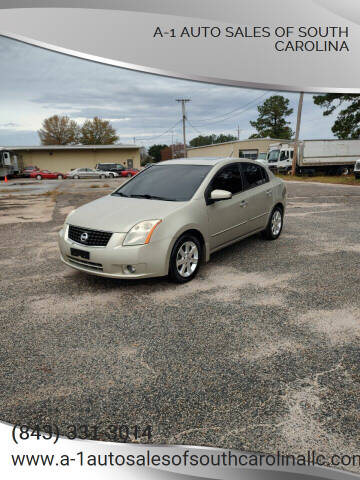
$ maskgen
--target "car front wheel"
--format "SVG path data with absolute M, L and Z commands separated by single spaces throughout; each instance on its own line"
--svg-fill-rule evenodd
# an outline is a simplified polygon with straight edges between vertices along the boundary
M 59 175 L 56 177 L 60 180 L 63 179 L 63 175 Z
M 172 250 L 169 267 L 169 276 L 171 280 L 177 283 L 185 283 L 193 279 L 198 272 L 201 256 L 201 245 L 197 238 L 191 235 L 183 234 L 176 242 Z
M 42 176 L 41 175 L 37 175 L 36 178 L 38 180 L 42 180 Z
M 277 239 L 280 235 L 282 230 L 283 224 L 283 211 L 281 206 L 275 207 L 270 216 L 267 227 L 263 232 L 263 237 L 269 240 L 273 240 Z

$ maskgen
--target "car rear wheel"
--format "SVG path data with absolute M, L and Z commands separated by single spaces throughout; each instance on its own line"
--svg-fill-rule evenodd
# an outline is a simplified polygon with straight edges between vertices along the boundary
M 112 173 L 110 173 L 109 176 L 110 178 L 114 178 L 115 175 Z
M 101 180 L 102 179 L 106 178 L 106 175 L 102 174 L 100 176 Z
M 79 179 L 80 178 L 79 175 L 74 175 L 73 179 L 74 178 L 75 179 Z
M 36 178 L 38 180 L 42 180 L 42 176 L 41 175 L 37 175 Z
M 60 179 L 58 180 L 63 179 L 63 175 L 58 175 L 57 178 Z
M 267 227 L 262 233 L 264 238 L 268 240 L 273 240 L 277 239 L 280 235 L 282 230 L 283 224 L 283 211 L 281 206 L 275 207 L 270 216 Z
M 169 267 L 169 276 L 171 280 L 177 283 L 185 283 L 193 279 L 198 272 L 201 256 L 201 245 L 197 238 L 191 235 L 183 234 L 176 242 L 172 250 Z
M 132 175 L 133 174 L 129 173 L 128 172 L 127 177 L 132 177 Z

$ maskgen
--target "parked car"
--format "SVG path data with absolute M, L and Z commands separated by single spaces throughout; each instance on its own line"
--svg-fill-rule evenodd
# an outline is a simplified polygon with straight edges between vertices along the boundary
M 21 175 L 24 177 L 29 178 L 31 173 L 38 171 L 39 171 L 39 168 L 36 166 L 26 166 L 22 171 Z
M 77 168 L 67 173 L 67 177 L 71 179 L 87 178 L 91 179 L 92 178 L 114 178 L 119 176 L 119 174 L 115 172 L 112 172 L 92 169 L 90 168 Z
M 212 253 L 260 231 L 266 239 L 275 240 L 281 235 L 286 201 L 286 190 L 284 182 L 273 175 L 269 169 L 252 160 L 227 158 L 219 159 L 199 159 L 191 158 L 166 161 L 148 167 L 110 194 L 80 207 L 69 214 L 59 234 L 59 245 L 62 261 L 69 266 L 88 273 L 112 278 L 134 279 L 169 275 L 171 279 L 179 283 L 184 283 L 195 277 L 202 261 L 208 261 Z
M 125 169 L 124 165 L 117 163 L 100 163 L 95 166 L 96 171 L 97 170 L 107 171 L 110 172 L 121 173 L 121 171 L 125 170 Z
M 139 170 L 134 168 L 126 169 L 126 168 L 121 171 L 121 176 L 124 177 L 131 177 L 139 173 Z
M 58 172 L 52 172 L 48 170 L 39 170 L 37 171 L 35 170 L 29 174 L 31 178 L 35 178 L 39 180 L 46 179 L 61 179 L 66 178 L 66 175 L 62 173 Z
M 360 179 L 360 159 L 359 159 L 357 160 L 356 160 L 354 168 L 354 174 L 356 179 Z

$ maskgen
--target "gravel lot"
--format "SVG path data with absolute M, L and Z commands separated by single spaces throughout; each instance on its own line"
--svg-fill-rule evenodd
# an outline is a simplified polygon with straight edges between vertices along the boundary
M 121 180 L 75 181 L 45 181 L 40 194 L 37 186 L 16 185 L 0 189 L 0 266 L 1 270 L 0 337 L 0 419 L 13 423 L 52 423 L 64 427 L 72 423 L 104 426 L 112 423 L 153 425 L 153 442 L 231 447 L 253 451 L 299 453 L 314 449 L 323 453 L 358 453 L 360 410 L 360 308 L 359 304 L 360 262 L 360 188 L 288 182 L 289 204 L 283 234 L 277 242 L 267 242 L 256 236 L 216 253 L 194 281 L 184 286 L 171 284 L 165 279 L 128 282 L 89 276 L 68 268 L 60 262 L 57 247 L 57 233 L 69 210 L 113 190 Z

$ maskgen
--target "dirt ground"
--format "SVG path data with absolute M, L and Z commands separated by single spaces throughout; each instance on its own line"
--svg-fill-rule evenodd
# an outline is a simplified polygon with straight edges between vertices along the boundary
M 38 185 L 12 185 L 8 190 L 0 189 L 0 258 L 1 278 L 0 326 L 0 419 L 10 423 L 56 424 L 64 429 L 70 424 L 106 425 L 111 424 L 152 425 L 154 443 L 220 446 L 262 452 L 302 453 L 312 450 L 324 453 L 358 453 L 360 410 L 360 187 L 288 182 L 289 203 L 283 235 L 275 242 L 267 242 L 256 236 L 214 254 L 195 280 L 183 286 L 169 283 L 165 278 L 134 282 L 117 281 L 88 275 L 72 270 L 60 262 L 57 246 L 57 233 L 69 210 L 113 190 L 120 181 L 66 181 L 44 182 L 40 191 Z

